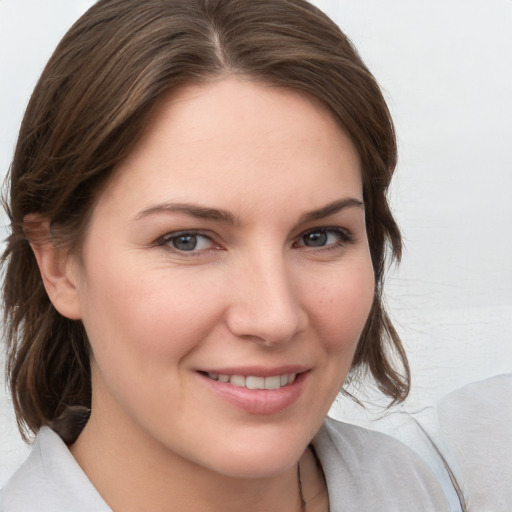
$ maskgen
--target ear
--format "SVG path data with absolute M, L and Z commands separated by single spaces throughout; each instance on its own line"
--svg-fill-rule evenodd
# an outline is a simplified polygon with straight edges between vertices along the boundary
M 46 291 L 52 303 L 59 313 L 70 319 L 81 319 L 81 314 L 79 290 L 76 285 L 77 284 L 78 270 L 77 265 L 70 256 L 69 251 L 56 246 L 52 240 L 49 221 L 35 214 L 30 214 L 24 217 L 24 230 L 36 259 Z

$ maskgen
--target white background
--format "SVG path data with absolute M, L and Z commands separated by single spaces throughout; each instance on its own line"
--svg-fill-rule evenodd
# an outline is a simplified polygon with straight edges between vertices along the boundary
M 428 2 L 405 0 L 316 0 L 317 4 L 347 32 L 384 90 L 398 130 L 400 160 L 391 196 L 395 212 L 404 233 L 406 245 L 402 267 L 388 275 L 387 300 L 393 317 L 408 350 L 413 374 L 413 389 L 405 408 L 412 411 L 435 403 L 447 393 L 467 383 L 512 371 L 512 40 L 512 0 L 432 0 Z M 3 175 L 9 166 L 22 114 L 38 76 L 58 41 L 76 18 L 93 2 L 89 0 L 0 0 L 0 170 Z M 26 449 L 18 437 L 7 393 L 0 391 L 0 486 L 26 455 Z M 342 400 L 332 410 L 334 416 L 368 425 L 369 416 Z

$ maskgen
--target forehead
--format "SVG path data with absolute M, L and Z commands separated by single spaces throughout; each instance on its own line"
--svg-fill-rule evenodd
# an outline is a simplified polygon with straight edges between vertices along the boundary
M 321 205 L 346 195 L 362 198 L 362 188 L 360 162 L 355 147 L 331 114 L 318 102 L 291 90 L 236 78 L 226 78 L 204 85 L 183 87 L 162 97 L 156 105 L 141 137 L 127 157 L 118 165 L 111 185 L 115 188 L 128 187 L 137 203 L 167 200 L 205 202 L 219 207 L 229 197 L 239 197 L 247 205 L 276 197 L 280 202 L 296 196 L 307 202 L 306 209 Z

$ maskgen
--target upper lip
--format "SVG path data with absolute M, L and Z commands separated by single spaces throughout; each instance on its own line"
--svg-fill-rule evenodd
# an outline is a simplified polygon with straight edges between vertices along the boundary
M 231 376 L 234 375 L 248 376 L 269 377 L 287 374 L 298 374 L 310 370 L 310 366 L 293 364 L 291 365 L 283 365 L 278 367 L 250 366 L 226 367 L 204 368 L 199 369 L 196 371 L 207 373 L 212 373 Z

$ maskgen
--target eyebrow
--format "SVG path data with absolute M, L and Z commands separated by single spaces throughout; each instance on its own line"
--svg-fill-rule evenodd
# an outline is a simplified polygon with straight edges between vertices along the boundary
M 216 221 L 232 225 L 239 226 L 242 224 L 241 219 L 230 212 L 222 209 L 204 207 L 191 203 L 162 203 L 150 207 L 140 212 L 135 216 L 134 220 L 138 220 L 154 214 L 165 213 L 182 213 L 196 218 Z M 299 224 L 322 219 L 345 209 L 357 207 L 364 209 L 364 201 L 350 197 L 332 202 L 318 209 L 312 210 L 305 213 L 299 218 Z
M 165 213 L 183 213 L 187 215 L 201 219 L 212 220 L 233 225 L 241 225 L 241 220 L 230 212 L 225 210 L 200 206 L 192 203 L 161 203 L 146 209 L 138 213 L 134 220 L 139 220 L 152 214 Z
M 299 224 L 319 220 L 349 208 L 365 208 L 364 202 L 356 198 L 350 197 L 332 202 L 321 208 L 309 211 L 305 213 L 300 217 Z

